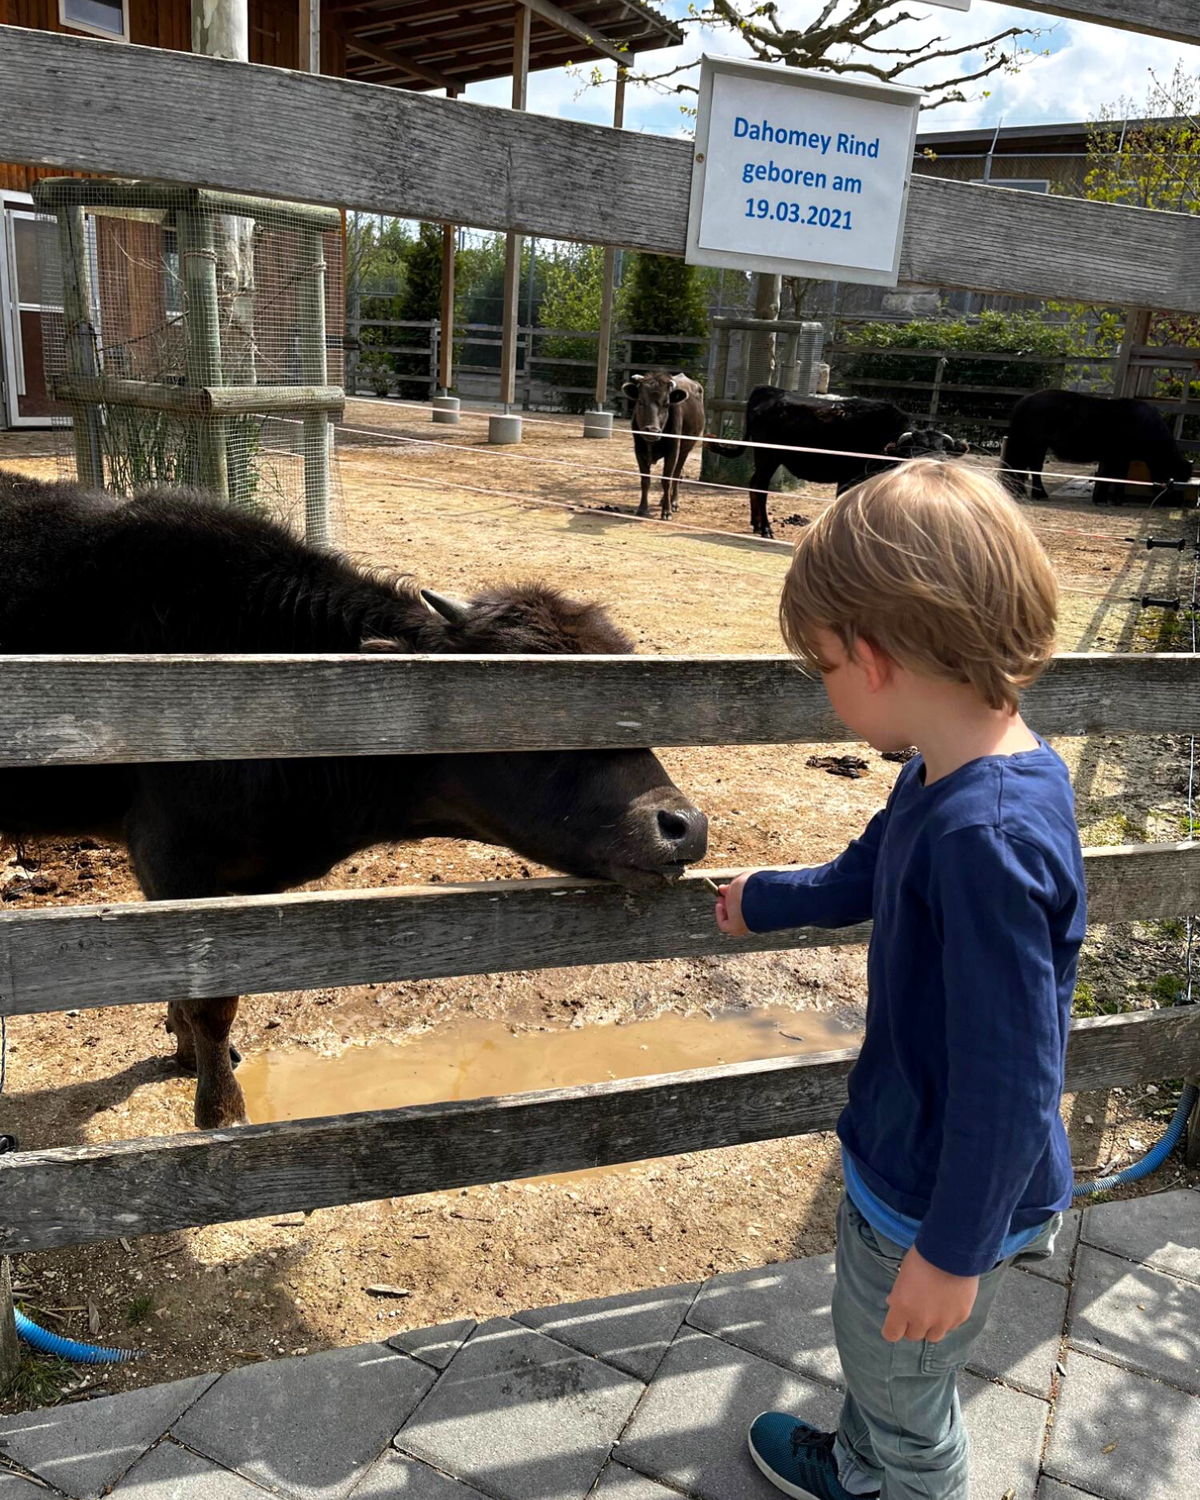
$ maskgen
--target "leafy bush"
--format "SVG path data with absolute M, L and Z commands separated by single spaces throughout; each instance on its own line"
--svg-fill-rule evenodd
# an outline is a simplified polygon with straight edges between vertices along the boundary
M 633 258 L 626 296 L 624 324 L 631 333 L 705 337 L 709 332 L 708 311 L 697 267 L 687 265 L 681 258 L 638 253 Z M 706 350 L 702 343 L 691 344 L 639 342 L 633 345 L 632 358 L 644 369 L 667 368 L 701 378 L 704 372 Z
M 603 287 L 604 249 L 598 246 L 564 246 L 547 264 L 545 294 L 539 312 L 540 323 L 547 328 L 595 333 L 600 323 Z M 598 348 L 597 338 L 556 337 L 539 338 L 537 348 L 543 359 L 582 361 L 577 365 L 541 364 L 535 359 L 535 375 L 558 387 L 558 403 L 565 411 L 583 411 L 591 408 L 594 397 L 562 389 L 566 387 L 584 387 L 593 385 Z M 614 321 L 618 321 L 621 299 L 619 292 L 615 302 Z
M 847 333 L 855 352 L 842 357 L 835 381 L 858 395 L 893 401 L 916 416 L 929 412 L 932 391 L 884 385 L 875 382 L 933 383 L 942 354 L 949 356 L 940 391 L 937 422 L 977 446 L 999 447 L 1004 428 L 988 423 L 1005 421 L 1018 397 L 1011 391 L 1029 391 L 1069 384 L 1080 378 L 1080 370 L 1052 362 L 1077 351 L 1070 327 L 1045 322 L 1039 314 L 985 312 L 976 320 L 919 319 L 905 324 L 873 322 Z M 1016 360 L 971 358 L 971 354 L 1007 354 L 1045 357 Z M 894 353 L 890 350 L 930 350 L 930 355 Z

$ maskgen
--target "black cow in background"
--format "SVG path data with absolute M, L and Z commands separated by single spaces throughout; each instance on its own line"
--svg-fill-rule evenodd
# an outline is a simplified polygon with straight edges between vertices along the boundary
M 767 445 L 751 449 L 755 467 L 750 482 L 751 523 L 754 533 L 768 538 L 773 535 L 767 512 L 767 491 L 780 465 L 798 478 L 815 483 L 836 485 L 839 495 L 869 476 L 890 466 L 888 459 L 872 456 L 896 453 L 895 463 L 910 457 L 967 453 L 970 446 L 937 429 L 928 428 L 893 403 L 859 397 L 800 396 L 777 387 L 759 386 L 752 391 L 747 404 L 745 438 L 743 445 L 713 444 L 716 453 L 729 457 L 741 456 L 747 444 Z M 830 450 L 826 452 L 789 452 L 788 448 Z
M 1148 468 L 1154 484 L 1165 488 L 1171 480 L 1186 481 L 1192 476 L 1192 464 L 1181 455 L 1174 438 L 1161 414 L 1147 402 L 1132 398 L 1115 398 L 1047 388 L 1020 399 L 1013 409 L 1004 449 L 1003 476 L 1012 494 L 1025 495 L 1028 478 L 1032 477 L 1032 498 L 1048 499 L 1041 472 L 1049 451 L 1064 462 L 1099 464 L 1092 498 L 1096 504 L 1123 502 L 1123 483 L 1133 462 L 1140 461 Z M 1161 491 L 1146 493 L 1156 498 Z
M 706 851 L 706 818 L 675 786 L 649 749 L 585 751 L 371 755 L 0 769 L 0 831 L 19 837 L 94 833 L 124 842 L 148 900 L 277 893 L 321 877 L 339 861 L 374 844 L 429 837 L 467 838 L 506 847 L 557 869 L 644 890 L 674 879 Z M 571 600 L 546 585 L 502 586 L 463 604 L 310 546 L 276 524 L 184 491 L 141 494 L 125 504 L 73 484 L 46 484 L 0 470 L 0 649 L 9 653 L 479 653 L 612 654 L 633 649 L 599 604 Z M 244 1099 L 232 1072 L 229 1033 L 239 1005 L 235 996 L 170 1004 L 167 1012 L 180 1066 L 197 1072 L 195 1123 L 212 1129 L 244 1120 Z M 280 704 L 277 712 L 303 720 L 305 704 Z M 394 712 L 405 714 L 405 694 L 397 678 Z
M 667 519 L 678 507 L 677 500 L 679 479 L 686 461 L 705 425 L 704 393 L 701 385 L 684 374 L 653 371 L 633 376 L 623 386 L 623 392 L 633 404 L 632 419 L 635 454 L 641 476 L 641 495 L 638 516 L 649 516 L 648 497 L 653 464 L 662 461 L 661 519 Z

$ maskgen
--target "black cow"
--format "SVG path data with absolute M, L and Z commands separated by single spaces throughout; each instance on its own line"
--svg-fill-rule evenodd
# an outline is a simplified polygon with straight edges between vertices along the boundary
M 648 499 L 652 465 L 662 460 L 661 518 L 666 520 L 678 507 L 677 500 L 679 479 L 686 461 L 705 425 L 704 394 L 702 386 L 684 374 L 671 374 L 663 370 L 634 375 L 623 386 L 624 394 L 633 402 L 632 421 L 635 455 L 641 475 L 641 498 L 637 515 L 649 515 Z
M 1047 499 L 1042 472 L 1048 450 L 1063 462 L 1098 463 L 1093 502 L 1121 504 L 1123 497 L 1123 483 L 1133 462 L 1145 463 L 1155 484 L 1166 488 L 1171 480 L 1186 481 L 1192 476 L 1192 465 L 1180 453 L 1173 436 L 1159 412 L 1146 402 L 1132 398 L 1114 398 L 1049 388 L 1024 397 L 1014 406 L 1005 445 L 1003 465 L 1005 482 L 1015 495 L 1025 495 L 1027 479 L 1032 475 L 1032 498 Z
M 706 851 L 707 824 L 648 749 L 562 752 L 335 757 L 161 764 L 0 769 L 0 830 L 19 836 L 95 833 L 125 842 L 144 894 L 151 900 L 282 891 L 323 876 L 339 861 L 377 843 L 434 836 L 468 838 L 501 845 L 560 870 L 646 889 L 673 878 Z M 632 645 L 599 605 L 571 600 L 546 585 L 498 588 L 464 604 L 355 567 L 339 556 L 310 547 L 279 526 L 184 492 L 143 494 L 125 504 L 68 484 L 48 485 L 0 471 L 0 650 L 9 653 L 299 652 L 626 653 Z M 169 1005 L 179 1064 L 198 1073 L 195 1118 L 203 1128 L 243 1121 L 245 1104 L 232 1072 L 229 1039 L 238 997 Z
M 816 483 L 835 483 L 839 494 L 890 464 L 873 456 L 895 451 L 897 460 L 936 453 L 966 453 L 969 446 L 938 430 L 920 427 L 915 419 L 894 404 L 868 398 L 800 396 L 777 387 L 760 386 L 753 389 L 747 404 L 745 438 L 743 445 L 713 444 L 715 451 L 726 457 L 741 456 L 747 443 L 765 445 L 752 449 L 755 466 L 750 482 L 751 524 L 756 535 L 773 536 L 767 512 L 767 490 L 781 464 L 798 478 Z M 827 452 L 788 452 L 788 448 L 831 450 Z

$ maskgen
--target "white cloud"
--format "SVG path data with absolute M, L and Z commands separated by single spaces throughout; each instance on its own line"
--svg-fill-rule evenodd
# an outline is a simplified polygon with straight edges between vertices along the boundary
M 1089 119 L 1103 106 L 1130 95 L 1140 104 L 1153 73 L 1168 78 L 1178 60 L 1190 71 L 1200 73 L 1200 47 L 1184 47 L 1164 39 L 1072 21 L 977 0 L 969 14 L 928 6 L 919 19 L 901 24 L 892 35 L 900 46 L 924 45 L 934 36 L 945 37 L 944 46 L 957 47 L 1017 25 L 1040 29 L 1044 35 L 1030 46 L 1051 51 L 1026 62 L 1017 75 L 998 74 L 983 84 L 969 86 L 968 93 L 990 95 L 951 105 L 926 116 L 928 128 L 958 128 L 1003 121 L 1009 125 Z M 581 74 L 556 70 L 530 75 L 528 108 L 537 113 L 598 123 L 612 123 L 613 83 L 590 88 Z M 666 97 L 645 86 L 631 86 L 626 100 L 626 128 L 670 135 L 690 135 L 690 122 L 679 110 L 692 96 Z M 749 53 L 737 37 L 725 31 L 703 33 L 689 27 L 685 46 L 643 56 L 639 65 L 659 71 L 699 58 L 702 49 L 737 56 Z M 957 73 L 965 75 L 980 67 L 980 53 L 968 53 L 957 59 L 913 71 L 911 82 L 918 84 Z M 469 88 L 466 97 L 478 102 L 508 105 L 512 87 L 506 79 Z M 781 0 L 779 14 L 782 25 L 803 24 L 815 15 L 815 0 Z M 677 15 L 683 6 L 673 2 L 660 8 Z

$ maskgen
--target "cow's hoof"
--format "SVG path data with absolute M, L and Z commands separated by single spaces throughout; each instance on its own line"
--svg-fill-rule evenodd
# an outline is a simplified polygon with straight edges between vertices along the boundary
M 763 529 L 760 534 L 763 539 L 774 539 L 774 535 L 773 530 L 768 523 Z
M 230 1089 L 203 1096 L 198 1092 L 195 1103 L 194 1118 L 197 1129 L 212 1130 L 244 1125 L 249 1123 L 241 1090 L 236 1084 Z

